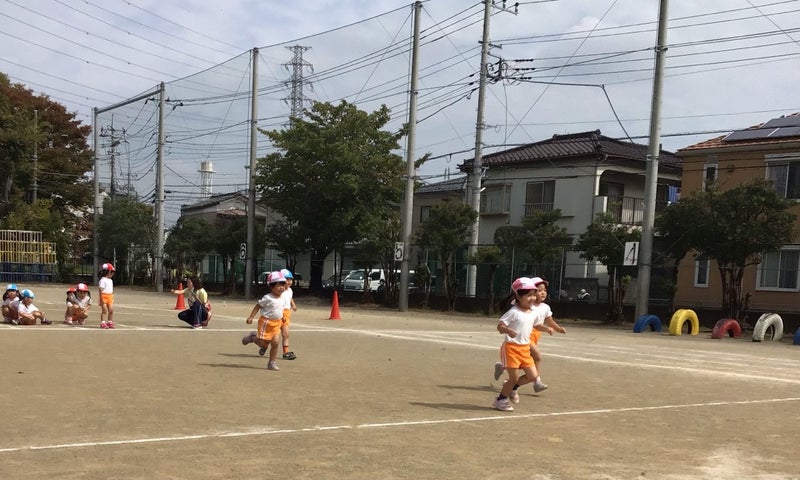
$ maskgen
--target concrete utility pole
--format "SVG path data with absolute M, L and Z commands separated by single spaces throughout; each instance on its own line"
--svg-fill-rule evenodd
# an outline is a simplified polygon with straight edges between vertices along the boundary
M 155 276 L 156 290 L 159 294 L 163 292 L 162 272 L 163 270 L 164 228 L 165 218 L 164 209 L 165 199 L 164 176 L 164 155 L 165 133 L 164 123 L 165 115 L 165 85 L 162 81 L 159 86 L 159 119 L 158 132 L 157 165 L 156 174 L 157 180 L 156 203 L 156 213 L 157 237 L 155 256 Z
M 409 264 L 409 249 L 410 251 L 413 217 L 413 198 L 416 175 L 415 162 L 415 140 L 418 87 L 418 65 L 420 24 L 419 19 L 422 6 L 421 1 L 415 1 L 414 6 L 414 28 L 412 53 L 408 122 L 408 130 L 406 153 L 406 165 L 407 169 L 404 207 L 401 220 L 402 228 L 402 239 L 403 247 L 401 253 L 401 270 L 398 301 L 399 311 L 404 312 L 408 310 Z
M 252 48 L 252 75 L 250 125 L 249 181 L 248 192 L 246 260 L 245 268 L 244 291 L 246 299 L 250 297 L 254 275 L 255 231 L 255 199 L 256 193 L 255 182 L 255 178 L 257 143 L 257 107 L 258 85 L 257 75 L 258 69 L 258 48 Z
M 636 318 L 648 312 L 651 275 L 655 209 L 660 149 L 660 116 L 662 89 L 665 65 L 664 66 L 667 40 L 668 0 L 660 0 L 657 42 L 655 49 L 656 55 L 650 121 L 650 126 L 645 183 L 645 206 L 643 214 L 642 231 L 638 267 L 638 284 L 635 314 Z
M 490 46 L 489 34 L 490 30 L 491 9 L 494 5 L 492 0 L 484 0 L 484 10 L 483 31 L 481 45 L 481 52 L 478 97 L 477 115 L 475 139 L 475 152 L 471 182 L 471 205 L 477 215 L 471 233 L 470 243 L 467 254 L 471 257 L 476 253 L 479 239 L 481 186 L 482 174 L 482 134 L 484 127 L 484 114 L 485 94 L 487 79 L 488 57 Z M 466 296 L 476 296 L 477 271 L 477 265 L 469 265 L 467 275 Z M 513 11 L 504 7 L 494 7 L 517 15 L 517 5 L 515 4 Z

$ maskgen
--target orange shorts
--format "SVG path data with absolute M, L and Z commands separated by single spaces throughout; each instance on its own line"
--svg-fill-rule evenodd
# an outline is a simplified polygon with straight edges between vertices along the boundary
M 272 341 L 273 338 L 280 333 L 281 326 L 283 325 L 283 319 L 268 319 L 265 317 L 261 316 L 258 321 L 257 338 L 268 341 Z
M 505 342 L 501 345 L 500 354 L 500 360 L 505 368 L 514 368 L 521 369 L 534 366 L 534 362 L 530 352 L 530 344 L 523 345 Z
M 542 331 L 534 329 L 531 333 L 530 342 L 531 345 L 538 345 L 538 343 L 543 333 Z
M 101 299 L 100 301 L 101 305 L 106 305 L 110 306 L 113 305 L 114 298 L 113 293 L 101 293 Z
M 291 309 L 284 309 L 283 312 L 283 321 L 284 325 L 288 327 L 291 323 L 291 319 L 292 311 Z

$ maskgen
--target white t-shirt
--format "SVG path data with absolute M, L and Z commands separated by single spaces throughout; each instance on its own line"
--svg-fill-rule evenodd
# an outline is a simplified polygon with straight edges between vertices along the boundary
M 284 302 L 283 297 L 274 296 L 271 292 L 262 297 L 258 304 L 261 308 L 260 311 L 260 315 L 273 320 L 283 318 Z
M 32 303 L 28 305 L 23 304 L 25 303 L 20 303 L 17 309 L 20 315 L 25 314 L 31 314 L 35 312 L 40 310 Z
M 19 296 L 16 297 L 12 299 L 7 297 L 4 301 L 3 299 L 3 304 L 4 306 L 8 306 L 12 309 L 16 310 L 20 304 L 21 303 L 20 298 Z
M 113 294 L 113 280 L 108 277 L 101 277 L 98 283 L 98 286 L 101 292 L 105 294 Z
M 286 309 L 291 309 L 293 296 L 293 290 L 290 288 L 288 286 L 281 296 L 285 303 L 283 308 Z
M 76 302 L 75 305 L 85 309 L 86 308 L 90 305 L 92 304 L 91 298 L 92 297 L 87 294 L 82 300 L 77 294 L 75 298 Z
M 549 306 L 545 302 L 538 305 L 533 305 L 530 310 L 526 312 L 522 310 L 516 305 L 512 306 L 506 313 L 502 315 L 499 321 L 518 333 L 513 339 L 507 333 L 504 337 L 505 342 L 523 345 L 528 345 L 531 341 L 531 333 L 535 325 L 541 325 L 548 316 L 552 316 L 552 312 Z

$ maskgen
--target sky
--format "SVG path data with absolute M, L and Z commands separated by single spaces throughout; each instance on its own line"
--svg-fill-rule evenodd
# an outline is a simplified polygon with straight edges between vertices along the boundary
M 178 219 L 181 205 L 197 202 L 205 192 L 221 193 L 246 189 L 249 158 L 250 90 L 255 80 L 258 90 L 257 127 L 267 130 L 286 128 L 292 103 L 309 108 L 312 101 L 337 103 L 345 100 L 368 112 L 387 104 L 393 116 L 385 129 L 398 130 L 407 120 L 413 20 L 412 3 L 400 0 L 353 0 L 289 2 L 270 0 L 80 0 L 0 0 L 0 73 L 66 106 L 81 122 L 91 125 L 96 107 L 100 181 L 125 189 L 128 184 L 145 201 L 152 200 L 155 188 L 158 86 L 165 83 L 165 176 L 167 229 Z M 485 154 L 567 133 L 597 130 L 607 136 L 648 144 L 659 0 L 537 0 L 519 2 L 518 8 L 496 1 L 490 18 L 490 80 L 486 88 L 481 153 Z M 662 148 L 673 151 L 713 137 L 800 110 L 800 0 L 706 0 L 702 2 L 670 1 L 660 123 Z M 421 3 L 417 124 L 414 159 L 429 153 L 431 159 L 417 171 L 420 179 L 431 184 L 459 173 L 458 166 L 474 155 L 484 2 L 473 0 L 429 0 Z M 257 156 L 274 151 L 265 135 L 257 134 Z M 209 161 L 214 173 L 204 189 L 200 163 Z M 251 57 L 253 48 L 259 48 L 254 77 Z M 396 153 L 405 157 L 405 137 Z

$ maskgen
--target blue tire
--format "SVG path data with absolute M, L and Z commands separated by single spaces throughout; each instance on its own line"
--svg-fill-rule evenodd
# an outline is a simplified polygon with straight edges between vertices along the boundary
M 800 327 L 799 327 L 796 332 L 793 338 L 793 344 L 796 345 L 800 345 Z
M 641 333 L 649 326 L 652 331 L 657 332 L 661 332 L 662 326 L 660 319 L 656 315 L 648 314 L 642 314 L 636 321 L 633 328 L 633 333 Z

